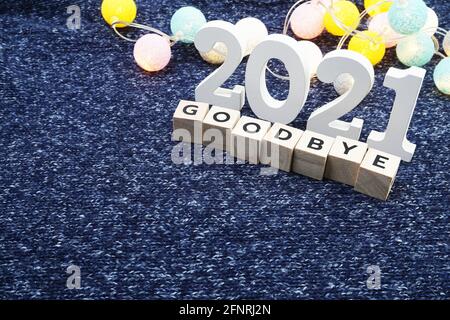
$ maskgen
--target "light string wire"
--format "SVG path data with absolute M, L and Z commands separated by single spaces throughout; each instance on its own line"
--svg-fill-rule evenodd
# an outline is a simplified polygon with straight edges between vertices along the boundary
M 157 34 L 169 41 L 171 47 L 172 46 L 178 42 L 178 38 L 174 36 L 170 36 L 158 29 L 145 25 L 131 22 L 131 23 L 123 21 L 117 20 L 112 23 L 112 28 L 117 35 L 121 38 L 129 42 L 137 42 L 137 40 L 128 37 L 119 32 L 117 27 L 120 23 L 120 25 L 124 25 L 128 27 L 132 27 L 138 29 L 149 31 L 151 33 Z
M 194 41 L 194 37 L 188 37 L 180 35 L 176 35 L 170 36 L 162 31 L 153 27 L 137 23 L 118 20 L 116 20 L 111 25 L 115 33 L 121 38 L 129 42 L 137 42 L 137 40 L 128 37 L 124 35 L 119 31 L 117 27 L 119 24 L 134 28 L 143 30 L 148 31 L 151 33 L 157 34 L 168 40 L 171 46 L 175 45 L 179 41 L 182 39 L 189 41 Z M 211 49 L 219 54 L 225 55 L 226 54 L 215 49 Z

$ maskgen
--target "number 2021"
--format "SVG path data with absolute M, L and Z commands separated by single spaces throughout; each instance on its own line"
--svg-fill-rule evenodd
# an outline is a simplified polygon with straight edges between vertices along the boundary
M 223 107 L 239 110 L 244 106 L 246 92 L 249 104 L 255 115 L 264 120 L 286 124 L 292 122 L 299 114 L 306 101 L 310 85 L 310 78 L 306 63 L 295 39 L 285 35 L 277 34 L 270 35 L 255 48 L 249 58 L 246 69 L 245 87 L 237 85 L 230 89 L 220 87 L 235 71 L 244 57 L 245 46 L 234 25 L 224 21 L 211 21 L 197 33 L 195 45 L 199 51 L 206 52 L 211 51 L 216 43 L 223 42 L 227 48 L 227 55 L 223 64 L 201 82 L 195 90 L 196 100 Z M 356 140 L 359 140 L 364 120 L 355 118 L 350 122 L 345 122 L 338 119 L 352 110 L 368 95 L 374 84 L 374 69 L 370 62 L 360 54 L 346 50 L 335 50 L 325 55 L 317 70 L 318 79 L 326 83 L 332 83 L 340 74 L 349 73 L 354 79 L 354 86 L 341 96 L 314 111 L 307 122 L 307 129 L 333 137 L 341 136 Z M 390 68 L 384 80 L 384 86 L 393 89 L 396 94 L 389 121 L 385 132 L 371 131 L 367 140 L 368 146 L 400 157 L 405 161 L 411 161 L 416 146 L 407 140 L 406 136 L 425 74 L 425 69 L 413 67 L 406 70 Z M 277 59 L 283 62 L 289 75 L 289 92 L 286 100 L 277 100 L 270 95 L 266 85 L 266 65 L 270 59 Z

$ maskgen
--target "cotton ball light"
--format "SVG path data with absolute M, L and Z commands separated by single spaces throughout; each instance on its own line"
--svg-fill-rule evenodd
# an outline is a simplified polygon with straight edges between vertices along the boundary
M 368 30 L 376 33 L 382 36 L 386 48 L 394 47 L 402 36 L 393 30 L 389 24 L 388 20 L 387 13 L 380 13 L 373 17 L 369 23 Z
M 185 43 L 193 43 L 196 35 L 199 29 L 207 23 L 206 18 L 200 10 L 196 8 L 191 6 L 186 6 L 188 7 L 183 7 L 177 10 L 173 15 L 170 23 L 172 34 L 182 42 Z
M 300 41 L 299 40 L 298 45 L 303 54 L 306 58 L 307 63 L 310 71 L 310 78 L 312 78 L 316 75 L 317 71 L 317 69 L 323 58 L 323 55 L 321 49 L 314 43 L 310 41 Z
M 364 56 L 374 65 L 378 64 L 383 58 L 385 54 L 385 49 L 384 40 L 378 33 L 371 31 L 366 30 L 359 33 L 352 37 L 349 43 L 348 48 L 349 50 L 357 52 Z
M 447 95 L 450 95 L 450 58 L 448 57 L 439 62 L 434 71 L 434 72 L 433 76 L 436 87 L 443 93 Z
M 244 56 L 249 55 L 258 44 L 263 41 L 264 38 L 268 36 L 268 31 L 265 25 L 261 20 L 251 17 L 246 18 L 242 19 L 236 23 L 236 26 L 239 31 L 239 34 L 245 39 L 246 47 L 244 51 Z
M 137 8 L 134 0 L 103 0 L 101 7 L 101 13 L 105 21 L 111 26 L 115 21 L 123 21 L 128 23 L 132 23 L 136 16 L 137 12 Z M 126 24 L 116 24 L 115 26 L 119 28 L 126 27 Z
M 444 52 L 448 55 L 446 56 L 450 56 L 450 30 L 445 36 L 443 42 L 443 46 Z
M 339 95 L 342 95 L 352 88 L 354 84 L 354 79 L 349 73 L 345 73 L 340 75 L 336 78 L 336 79 L 333 84 L 334 88 Z
M 162 69 L 169 63 L 171 56 L 171 49 L 169 41 L 161 36 L 156 34 L 146 34 L 137 40 L 135 44 L 133 53 L 136 63 L 143 69 L 147 71 L 153 72 L 158 71 Z
M 427 19 L 424 27 L 420 30 L 431 36 L 433 36 L 437 31 L 439 24 L 439 19 L 437 15 L 433 9 L 429 8 L 427 8 Z
M 332 4 L 329 11 L 325 14 L 324 19 L 324 24 L 327 31 L 332 34 L 336 36 L 342 36 L 348 32 L 341 28 L 334 20 L 335 17 L 341 24 L 345 26 L 350 30 L 355 30 L 359 24 L 360 20 L 359 15 L 359 11 L 355 4 L 349 1 L 337 1 Z
M 318 4 L 310 3 L 307 2 L 302 4 L 295 9 L 291 16 L 290 21 L 290 25 L 292 30 L 297 37 L 304 39 L 312 39 L 317 37 L 323 32 L 324 28 L 324 11 L 322 7 Z
M 421 30 L 426 23 L 427 19 L 428 13 L 427 7 L 423 0 L 394 0 L 391 8 L 388 13 L 388 19 L 391 26 L 397 33 L 408 35 L 413 34 Z
M 364 0 L 364 6 L 366 10 L 373 6 L 379 4 L 375 8 L 367 12 L 371 16 L 375 16 L 381 13 L 383 13 L 388 12 L 392 5 L 392 2 L 385 2 L 386 1 L 384 0 Z M 384 2 L 385 3 L 380 4 L 382 2 Z
M 423 32 L 419 32 L 419 33 L 406 37 L 400 40 L 396 48 L 397 57 L 401 62 L 407 66 L 415 66 L 420 67 L 428 63 L 432 58 L 435 52 L 435 46 L 433 41 L 430 36 Z
M 201 57 L 207 62 L 211 64 L 222 64 L 224 61 L 226 57 L 227 53 L 227 48 L 224 43 L 220 42 L 219 42 L 214 45 L 213 49 L 208 52 L 200 52 Z

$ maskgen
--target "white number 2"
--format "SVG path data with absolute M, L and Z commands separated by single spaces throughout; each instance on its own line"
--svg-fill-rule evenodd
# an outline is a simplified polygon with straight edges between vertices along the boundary
M 210 104 L 237 110 L 241 110 L 245 101 L 245 88 L 237 84 L 232 90 L 219 87 L 234 73 L 244 57 L 245 44 L 243 39 L 238 35 L 238 31 L 234 25 L 228 22 L 222 21 L 211 21 L 198 31 L 195 40 L 195 45 L 198 50 L 202 52 L 207 52 L 213 49 L 215 44 L 219 42 L 224 43 L 227 48 L 227 55 L 224 63 L 198 85 L 195 91 L 195 97 L 197 101 L 209 103 Z
M 322 82 L 331 83 L 340 75 L 344 73 L 348 73 L 354 78 L 354 84 L 351 89 L 339 97 L 313 112 L 310 117 L 307 123 L 307 129 L 319 133 L 332 137 L 341 136 L 356 140 L 358 140 L 360 136 L 363 124 L 363 119 L 354 118 L 351 123 L 345 122 L 338 119 L 355 108 L 365 98 L 372 88 L 374 83 L 374 69 L 371 63 L 363 56 L 355 52 L 347 50 L 336 50 L 326 55 L 319 66 L 317 72 L 317 76 Z

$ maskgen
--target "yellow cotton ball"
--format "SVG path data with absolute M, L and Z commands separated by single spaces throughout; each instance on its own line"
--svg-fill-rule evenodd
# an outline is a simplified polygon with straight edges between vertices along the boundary
M 329 10 L 325 15 L 324 20 L 325 27 L 328 32 L 334 35 L 338 36 L 342 36 L 346 34 L 346 30 L 344 30 L 339 26 L 339 22 L 350 30 L 355 30 L 359 24 L 360 21 L 359 16 L 359 11 L 355 4 L 349 1 L 339 1 L 333 3 Z M 334 19 L 338 20 L 337 24 Z
M 366 57 L 374 66 L 381 61 L 385 54 L 385 46 L 383 38 L 378 34 L 374 32 L 370 31 L 364 31 L 352 37 L 349 43 L 348 49 L 359 53 Z
M 213 49 L 208 52 L 200 52 L 201 57 L 207 62 L 211 64 L 222 64 L 224 61 L 226 57 L 227 53 L 227 48 L 224 43 L 220 42 L 219 42 L 215 44 Z
M 111 25 L 116 21 L 123 21 L 129 23 L 133 22 L 136 16 L 137 10 L 136 4 L 135 4 L 134 0 L 103 0 L 101 7 L 101 12 L 103 17 L 108 24 Z M 121 24 L 117 24 L 116 27 L 121 28 L 127 25 Z
M 384 3 L 381 4 L 377 6 L 373 9 L 369 11 L 368 10 L 368 14 L 371 16 L 374 16 L 380 13 L 388 12 L 392 5 L 392 2 L 385 2 L 386 1 L 387 0 L 364 0 L 364 6 L 366 10 L 380 2 L 384 2 Z

